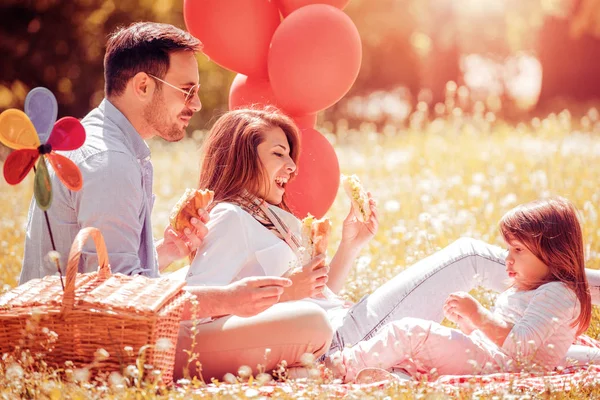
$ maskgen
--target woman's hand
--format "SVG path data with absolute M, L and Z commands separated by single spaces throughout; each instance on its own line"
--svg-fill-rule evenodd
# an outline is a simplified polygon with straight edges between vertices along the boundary
M 355 216 L 352 207 L 343 224 L 341 243 L 352 248 L 361 248 L 370 240 L 375 236 L 379 226 L 376 202 L 372 197 L 371 193 L 367 192 L 369 199 L 369 203 L 371 210 L 371 216 L 368 222 L 360 222 Z
M 193 251 L 200 247 L 204 238 L 207 234 L 208 230 L 205 224 L 209 221 L 209 215 L 204 209 L 199 209 L 198 212 L 200 219 L 193 217 L 190 221 L 194 227 L 194 231 L 186 227 L 183 233 L 177 233 L 169 224 L 164 231 L 164 238 L 156 243 L 156 247 L 159 261 L 159 270 L 161 272 L 173 262 L 188 256 Z
M 282 276 L 292 281 L 292 285 L 286 288 L 279 301 L 289 301 L 298 300 L 306 298 L 314 297 L 322 292 L 328 280 L 329 267 L 324 264 L 325 254 L 315 257 L 302 267 L 293 268 Z

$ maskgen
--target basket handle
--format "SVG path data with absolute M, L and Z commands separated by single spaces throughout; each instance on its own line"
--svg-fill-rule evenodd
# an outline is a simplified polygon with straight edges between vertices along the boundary
M 76 236 L 70 250 L 67 265 L 66 278 L 66 282 L 63 299 L 63 309 L 72 309 L 74 303 L 75 297 L 74 293 L 75 289 L 75 284 L 81 252 L 86 241 L 90 236 L 94 241 L 97 253 L 99 266 L 98 273 L 99 278 L 105 279 L 112 275 L 108 261 L 108 255 L 104 239 L 101 233 L 97 228 L 92 227 L 88 227 L 80 230 Z

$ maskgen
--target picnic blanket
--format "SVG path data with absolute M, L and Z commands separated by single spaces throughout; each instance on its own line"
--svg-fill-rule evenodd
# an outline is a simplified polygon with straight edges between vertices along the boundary
M 277 397 L 282 394 L 304 397 L 313 397 L 319 393 L 334 397 L 347 396 L 354 397 L 369 393 L 384 391 L 392 386 L 394 391 L 405 389 L 413 393 L 425 393 L 440 392 L 450 396 L 458 396 L 462 393 L 485 395 L 516 393 L 541 394 L 559 391 L 564 392 L 600 385 L 600 365 L 587 365 L 572 365 L 543 373 L 526 372 L 516 373 L 497 373 L 485 375 L 465 375 L 421 376 L 419 380 L 388 380 L 366 383 L 351 383 L 347 384 L 331 383 L 319 383 L 308 381 L 304 379 L 275 382 L 259 385 L 252 381 L 235 384 L 211 383 L 197 390 L 205 393 L 251 397 Z M 600 342 L 582 334 L 574 344 L 596 348 L 600 349 Z

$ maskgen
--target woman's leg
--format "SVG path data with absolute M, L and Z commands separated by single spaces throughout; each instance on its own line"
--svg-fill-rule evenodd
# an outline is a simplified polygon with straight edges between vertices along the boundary
M 443 320 L 442 306 L 449 293 L 460 291 L 468 291 L 480 285 L 499 292 L 506 288 L 505 282 L 508 277 L 505 270 L 505 251 L 497 246 L 490 245 L 484 242 L 468 238 L 461 238 L 445 248 L 411 266 L 380 287 L 373 293 L 365 297 L 348 311 L 341 326 L 337 329 L 332 351 L 345 345 L 354 345 L 363 340 L 369 339 L 383 324 L 406 317 L 415 317 L 439 322 Z
M 309 302 L 299 301 L 280 303 L 253 317 L 245 318 L 235 316 L 223 317 L 209 323 L 197 325 L 195 345 L 191 352 L 198 354 L 198 359 L 201 364 L 201 371 L 196 371 L 195 360 L 189 364 L 189 371 L 191 376 L 202 374 L 203 378 L 208 382 L 212 377 L 222 380 L 224 374 L 230 372 L 236 375 L 239 367 L 245 364 L 253 369 L 254 374 L 259 373 L 257 365 L 261 364 L 268 373 L 284 360 L 291 366 L 299 366 L 301 356 L 307 352 L 319 357 L 330 347 L 333 331 L 328 321 L 326 313 L 318 306 Z M 175 361 L 174 380 L 182 378 L 184 369 L 188 364 L 188 355 L 183 351 L 190 349 L 193 337 L 192 321 L 181 321 Z

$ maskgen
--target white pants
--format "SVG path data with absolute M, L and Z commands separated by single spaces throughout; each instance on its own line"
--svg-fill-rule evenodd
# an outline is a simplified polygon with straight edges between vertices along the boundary
M 375 336 L 352 347 L 347 347 L 330 355 L 331 365 L 336 377 L 343 378 L 345 382 L 352 381 L 362 368 L 375 367 L 389 370 L 393 367 L 400 368 L 412 376 L 422 373 L 445 375 L 450 374 L 476 374 L 500 372 L 500 371 L 511 372 L 512 361 L 495 346 L 476 335 L 467 336 L 459 330 L 446 327 L 432 321 L 415 318 L 405 318 L 386 324 Z
M 338 323 L 329 354 L 348 346 L 353 346 L 372 337 L 388 323 L 407 317 L 415 317 L 440 323 L 443 319 L 443 304 L 449 294 L 458 291 L 469 291 L 479 286 L 499 292 L 504 291 L 507 287 L 505 283 L 508 278 L 505 267 L 506 250 L 471 238 L 461 238 L 445 248 L 418 262 L 384 284 L 371 294 L 364 297 L 347 311 L 342 320 Z M 586 273 L 590 287 L 593 304 L 600 304 L 600 271 L 587 269 Z M 583 350 L 578 346 L 577 351 L 566 355 L 583 361 L 600 361 L 600 352 L 594 349 Z

